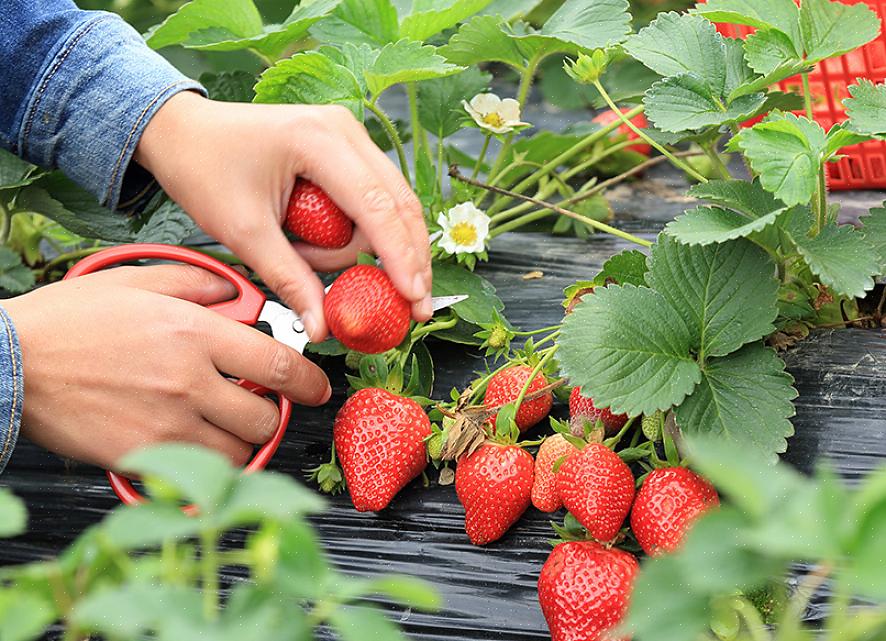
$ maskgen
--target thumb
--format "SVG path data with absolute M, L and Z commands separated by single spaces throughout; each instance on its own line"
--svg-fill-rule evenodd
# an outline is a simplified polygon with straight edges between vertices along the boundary
M 81 277 L 104 286 L 111 286 L 115 285 L 131 287 L 185 300 L 205 306 L 234 298 L 238 292 L 233 284 L 219 276 L 196 266 L 180 264 L 169 264 L 138 267 L 128 266 L 110 269 Z

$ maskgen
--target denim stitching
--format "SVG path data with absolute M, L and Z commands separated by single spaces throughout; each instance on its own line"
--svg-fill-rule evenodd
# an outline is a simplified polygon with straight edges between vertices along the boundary
M 33 123 L 43 95 L 49 83 L 52 79 L 73 49 L 79 42 L 86 35 L 98 24 L 110 17 L 99 17 L 87 25 L 71 40 L 65 46 L 63 50 L 55 60 L 52 66 L 48 71 L 35 94 L 34 103 L 29 111 L 22 137 L 22 155 L 24 155 L 27 147 L 27 143 Z
M 13 387 L 13 395 L 8 430 L 2 451 L 0 451 L 0 462 L 6 457 L 15 434 L 15 421 L 19 399 L 19 386 L 17 361 L 15 355 L 15 343 L 13 339 L 14 331 L 9 322 L 8 318 L 5 313 L 0 313 L 6 330 L 9 342 L 10 356 L 12 363 Z
M 177 86 L 191 84 L 193 81 L 186 79 L 177 81 L 163 88 L 143 110 L 133 125 L 115 164 L 111 177 L 110 183 L 105 193 L 105 197 L 104 202 L 110 202 L 111 194 L 114 190 L 117 179 L 124 157 L 126 157 L 130 146 L 134 137 L 146 115 L 160 99 Z

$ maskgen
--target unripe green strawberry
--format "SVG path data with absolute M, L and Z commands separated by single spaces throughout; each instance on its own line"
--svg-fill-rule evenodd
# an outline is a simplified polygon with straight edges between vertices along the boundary
M 443 441 L 443 432 L 435 432 L 426 442 L 428 455 L 430 459 L 436 461 L 440 460 L 442 451 Z
M 641 422 L 641 427 L 644 435 L 651 441 L 656 442 L 660 441 L 662 437 L 661 432 L 661 428 L 664 418 L 664 414 L 658 409 L 654 414 L 648 415 L 644 415 Z

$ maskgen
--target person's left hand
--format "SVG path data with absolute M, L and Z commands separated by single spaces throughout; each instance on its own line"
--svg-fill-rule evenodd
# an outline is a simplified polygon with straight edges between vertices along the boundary
M 358 252 L 375 250 L 398 291 L 412 303 L 413 317 L 421 322 L 431 317 L 431 268 L 428 236 L 419 201 L 397 168 L 373 143 L 364 127 L 343 106 L 259 105 L 209 101 L 193 92 L 183 92 L 170 99 L 150 121 L 135 152 L 135 160 L 151 172 L 171 197 L 182 206 L 206 232 L 224 244 L 249 265 L 285 303 L 300 314 L 312 341 L 320 341 L 328 334 L 323 312 L 323 287 L 313 270 L 334 271 L 355 263 Z M 281 228 L 296 177 L 301 176 L 319 185 L 357 224 L 352 242 L 342 249 L 328 250 L 288 241 Z

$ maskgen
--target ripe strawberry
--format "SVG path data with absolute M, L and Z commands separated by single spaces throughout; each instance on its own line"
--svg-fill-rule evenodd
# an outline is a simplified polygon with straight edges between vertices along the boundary
M 285 224 L 286 229 L 311 245 L 327 248 L 342 248 L 350 242 L 353 234 L 353 223 L 320 187 L 307 180 L 299 178 L 296 182 L 289 201 Z
M 584 427 L 586 422 L 591 424 L 592 429 L 596 424 L 597 420 L 602 420 L 607 435 L 615 434 L 624 426 L 628 419 L 626 414 L 613 414 L 608 408 L 600 409 L 596 408 L 592 399 L 582 396 L 580 387 L 576 386 L 572 390 L 569 400 L 571 430 L 573 434 L 580 437 L 584 436 Z
M 628 466 L 611 450 L 599 443 L 589 443 L 580 453 L 569 458 L 560 468 L 556 476 L 555 487 L 565 507 L 595 539 L 605 542 L 613 540 L 618 533 L 631 507 L 635 492 L 633 476 Z
M 487 386 L 484 398 L 484 403 L 487 408 L 495 407 L 515 401 L 532 372 L 533 368 L 523 365 L 516 365 L 505 369 L 493 376 Z M 553 401 L 553 394 L 549 392 L 537 398 L 529 401 L 523 400 L 514 420 L 521 432 L 525 432 L 546 417 L 550 411 Z M 547 382 L 543 374 L 538 373 L 529 385 L 526 397 L 546 386 Z M 494 424 L 497 414 L 488 419 Z
M 647 477 L 637 495 L 633 507 L 630 521 L 633 532 L 644 551 L 651 556 L 676 550 L 695 519 L 705 511 L 720 504 L 718 494 L 712 485 L 704 478 L 685 468 L 674 467 L 653 470 Z
M 550 631 L 552 641 L 596 641 L 609 638 L 606 633 L 619 624 L 626 613 L 633 584 L 639 568 L 636 558 L 628 552 L 613 548 L 607 548 L 594 541 L 563 542 L 555 547 L 542 568 L 538 583 L 539 602 Z
M 352 395 L 337 413 L 333 429 L 334 444 L 353 504 L 358 511 L 379 511 L 385 508 L 401 489 L 422 472 L 426 464 L 426 449 L 425 440 L 431 433 L 430 421 L 421 406 L 413 400 L 376 388 L 364 388 Z
M 483 545 L 499 539 L 516 522 L 529 506 L 532 487 L 534 462 L 530 453 L 518 446 L 487 442 L 471 454 L 462 457 L 458 462 L 455 479 L 456 493 L 466 512 L 465 529 L 472 543 L 476 545 Z
M 619 119 L 616 113 L 610 110 L 600 114 L 593 118 L 593 122 L 605 127 Z M 618 135 L 624 136 L 628 140 L 640 140 L 640 137 L 631 129 L 626 124 L 622 123 L 617 130 Z M 648 156 L 651 152 L 651 148 L 649 144 L 641 141 L 638 144 L 627 147 L 627 150 L 633 151 Z M 639 114 L 630 121 L 639 129 L 644 129 L 648 127 L 648 122 L 644 114 Z M 623 108 L 621 112 L 626 113 L 629 109 Z
M 385 272 L 379 268 L 371 265 L 358 265 L 348 269 L 338 277 L 325 297 L 324 314 L 332 334 L 349 349 L 368 354 L 382 353 L 399 345 L 408 333 L 410 322 L 410 303 L 399 294 Z
M 541 445 L 535 459 L 534 478 L 531 495 L 532 503 L 539 510 L 545 512 L 553 512 L 562 507 L 562 500 L 556 492 L 555 481 L 555 474 L 552 468 L 556 462 L 562 458 L 571 456 L 579 451 L 576 447 L 567 441 L 562 434 L 555 434 L 546 439 Z

